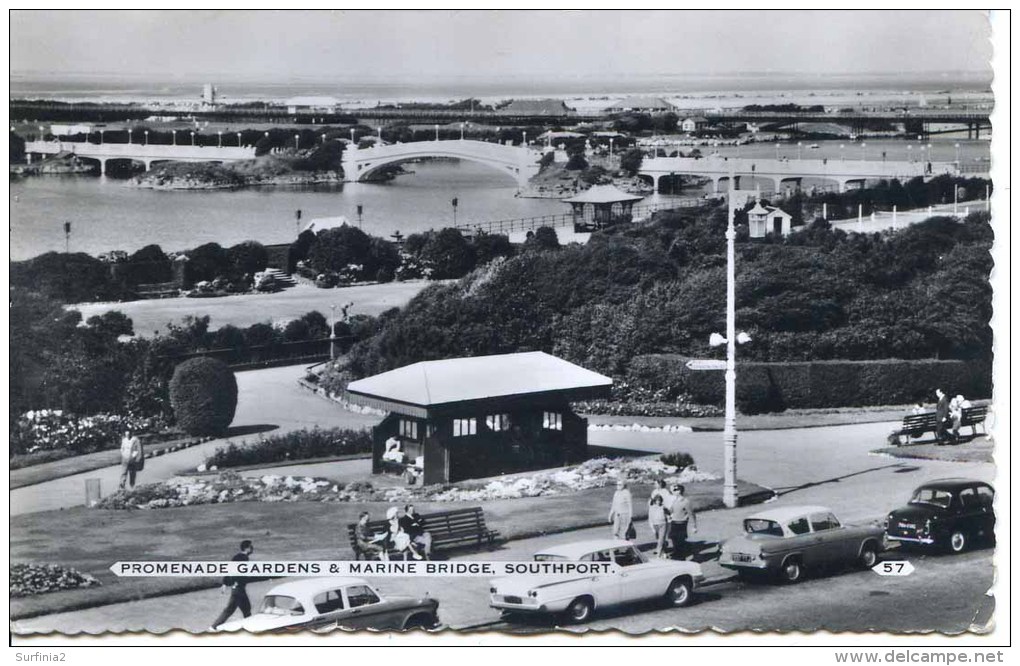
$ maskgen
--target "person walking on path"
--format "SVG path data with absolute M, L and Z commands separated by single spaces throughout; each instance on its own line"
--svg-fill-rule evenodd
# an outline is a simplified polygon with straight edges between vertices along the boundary
M 211 632 L 228 620 L 235 610 L 240 609 L 242 616 L 246 618 L 251 615 L 251 605 L 246 588 L 249 578 L 240 576 L 227 576 L 223 578 L 221 592 L 229 592 L 230 596 L 227 605 L 210 627 Z M 232 557 L 232 561 L 249 561 L 251 555 L 254 551 L 253 541 L 245 539 L 241 542 L 239 552 Z
M 668 529 L 668 514 L 664 505 L 663 495 L 659 494 L 653 494 L 649 501 L 648 514 L 648 521 L 655 538 L 656 547 L 653 553 L 659 558 L 665 557 L 665 549 L 666 537 Z
M 669 508 L 670 518 L 670 539 L 672 543 L 672 559 L 680 560 L 687 559 L 687 549 L 688 527 L 691 526 L 692 531 L 696 531 L 696 520 L 690 502 L 684 495 L 685 489 L 682 484 L 674 484 L 673 489 L 674 501 Z
M 947 437 L 946 428 L 949 419 L 949 400 L 948 395 L 940 388 L 936 388 L 935 393 L 937 399 L 936 414 L 936 443 L 941 445 Z
M 130 429 L 126 429 L 122 439 L 120 448 L 121 458 L 121 474 L 119 488 L 123 490 L 128 483 L 132 489 L 135 484 L 136 476 L 137 472 L 143 468 L 144 462 L 144 457 L 142 447 L 139 438 L 133 435 Z
M 611 507 L 609 513 L 608 520 L 612 526 L 612 534 L 614 538 L 625 540 L 628 529 L 632 521 L 633 511 L 632 505 L 633 505 L 631 492 L 627 487 L 625 480 L 621 479 L 617 481 L 617 489 L 614 494 Z

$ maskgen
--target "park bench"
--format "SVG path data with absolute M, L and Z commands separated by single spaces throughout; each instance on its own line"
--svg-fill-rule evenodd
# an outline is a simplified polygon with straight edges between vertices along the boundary
M 934 411 L 925 413 L 908 415 L 904 418 L 900 429 L 895 431 L 889 435 L 889 440 L 892 445 L 899 446 L 907 443 L 910 438 L 918 438 L 928 432 L 935 433 L 937 429 L 936 415 Z M 975 407 L 964 408 L 961 421 L 961 427 L 971 427 L 973 437 L 977 435 L 977 426 L 983 426 L 988 410 L 988 406 L 973 406 Z
M 425 514 L 421 514 L 425 531 L 432 536 L 432 552 L 433 558 L 437 552 L 472 547 L 479 548 L 485 545 L 491 548 L 499 533 L 486 527 L 483 509 L 479 507 L 471 508 Z M 366 556 L 358 547 L 355 536 L 356 524 L 351 522 L 347 527 L 348 538 L 357 561 Z M 389 523 L 383 519 L 368 522 L 368 529 L 375 534 L 388 531 Z

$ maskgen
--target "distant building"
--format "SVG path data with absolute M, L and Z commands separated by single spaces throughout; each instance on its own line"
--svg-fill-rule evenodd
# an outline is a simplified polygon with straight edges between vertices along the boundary
M 376 474 L 413 467 L 422 474 L 425 485 L 568 465 L 585 459 L 587 452 L 587 421 L 571 411 L 571 402 L 609 396 L 612 379 L 542 352 L 526 352 L 420 362 L 349 383 L 346 395 L 352 402 L 388 411 L 388 415 L 373 430 L 372 470 Z
M 663 99 L 655 97 L 640 96 L 636 97 L 632 97 L 620 100 L 604 110 L 609 113 L 613 113 L 636 112 L 641 113 L 656 114 L 669 112 L 675 109 L 674 105 Z
M 633 195 L 619 189 L 612 185 L 599 185 L 592 187 L 580 194 L 563 201 L 572 205 L 573 215 L 573 222 L 575 231 L 590 231 L 619 223 L 631 222 L 633 204 L 644 197 L 637 195 Z
M 759 200 L 754 207 L 747 212 L 749 228 L 749 234 L 751 238 L 763 238 L 769 233 L 786 236 L 793 232 L 792 223 L 793 219 L 791 215 L 777 207 L 763 206 Z
M 69 136 L 79 134 L 87 134 L 91 132 L 96 131 L 92 125 L 88 124 L 52 124 L 50 127 L 50 133 L 54 136 Z
M 496 115 L 513 116 L 538 116 L 561 117 L 574 113 L 561 99 L 514 99 L 506 106 L 496 110 Z
M 332 97 L 322 96 L 300 96 L 288 99 L 285 103 L 289 114 L 306 113 L 336 113 L 339 106 L 339 101 Z
M 216 97 L 217 91 L 214 85 L 210 83 L 203 84 L 202 104 L 211 106 L 216 104 Z
M 704 129 L 709 125 L 709 121 L 705 117 L 699 116 L 684 118 L 680 124 L 682 132 L 693 133 Z

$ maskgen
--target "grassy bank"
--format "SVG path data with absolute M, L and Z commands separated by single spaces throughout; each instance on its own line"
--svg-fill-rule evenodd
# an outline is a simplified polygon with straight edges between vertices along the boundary
M 133 560 L 192 560 L 229 559 L 242 538 L 254 539 L 260 558 L 282 560 L 346 559 L 352 556 L 345 529 L 365 509 L 376 518 L 384 516 L 388 503 L 266 503 L 249 502 L 145 511 L 119 511 L 75 509 L 18 516 L 11 519 L 11 562 L 50 563 L 71 567 L 100 579 L 102 587 L 57 592 L 10 601 L 11 619 L 17 619 L 217 586 L 216 578 L 117 578 L 109 569 L 114 562 Z M 487 523 L 505 539 L 518 539 L 606 524 L 606 519 L 614 488 L 598 488 L 567 495 L 503 500 L 479 503 L 417 503 L 418 511 L 425 513 L 479 505 L 484 508 Z M 688 484 L 688 493 L 697 511 L 721 507 L 721 481 Z M 638 520 L 644 519 L 643 509 L 651 487 L 633 487 Z M 741 497 L 764 491 L 760 486 L 742 482 L 739 489 Z

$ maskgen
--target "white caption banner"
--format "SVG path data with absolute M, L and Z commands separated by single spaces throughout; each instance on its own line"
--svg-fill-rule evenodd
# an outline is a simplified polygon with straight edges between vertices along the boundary
M 456 562 L 412 561 L 234 561 L 122 561 L 111 565 L 110 570 L 119 577 L 233 577 L 372 576 L 392 577 L 409 576 L 440 577 L 481 577 L 504 576 L 573 575 L 584 576 L 609 574 L 617 570 L 617 564 L 609 562 L 531 562 L 483 561 Z

